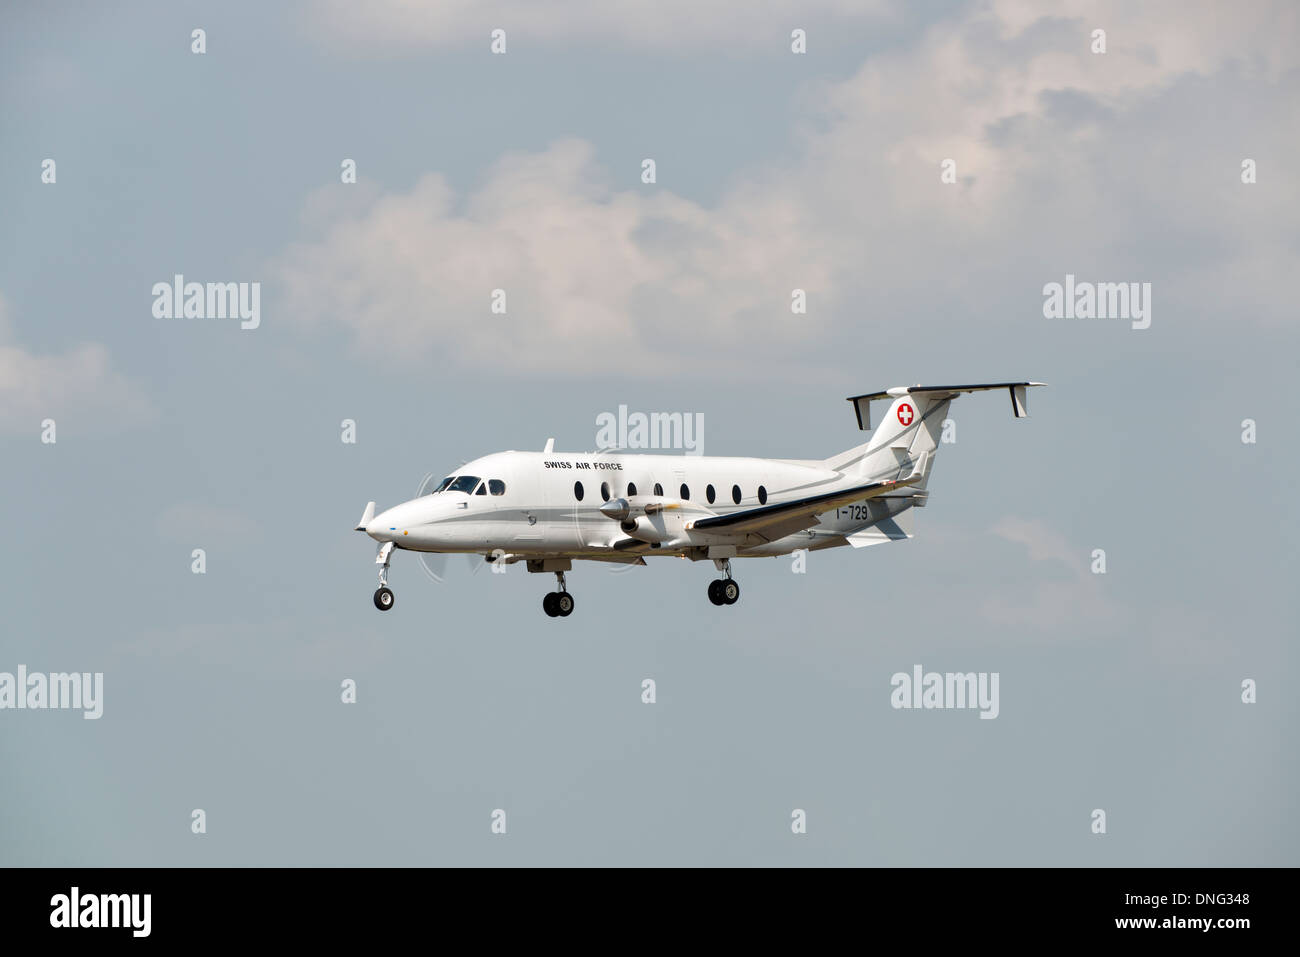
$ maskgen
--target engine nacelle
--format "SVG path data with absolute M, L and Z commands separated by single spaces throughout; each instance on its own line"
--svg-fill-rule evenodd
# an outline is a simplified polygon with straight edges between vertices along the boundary
M 662 512 L 653 517 L 643 516 L 633 519 L 628 519 L 620 524 L 621 530 L 630 537 L 639 541 L 655 544 L 665 542 L 680 536 L 680 529 L 668 530 Z

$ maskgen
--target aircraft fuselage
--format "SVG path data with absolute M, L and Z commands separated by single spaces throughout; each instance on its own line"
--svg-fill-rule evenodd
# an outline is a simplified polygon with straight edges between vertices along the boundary
M 820 516 L 820 526 L 770 540 L 757 535 L 710 533 L 689 528 L 695 518 L 728 514 L 851 486 L 851 479 L 817 461 L 624 453 L 548 453 L 511 451 L 492 454 L 465 464 L 447 478 L 477 480 L 407 501 L 376 515 L 364 530 L 373 538 L 405 550 L 427 552 L 469 552 L 516 559 L 538 556 L 635 560 L 636 555 L 696 555 L 699 549 L 735 547 L 737 556 L 782 555 L 801 548 L 814 549 L 846 544 L 845 536 L 899 512 L 911 502 L 876 498 L 834 508 Z M 605 503 L 616 500 L 662 502 L 666 507 L 651 516 L 640 516 L 640 527 L 630 531 L 600 510 Z

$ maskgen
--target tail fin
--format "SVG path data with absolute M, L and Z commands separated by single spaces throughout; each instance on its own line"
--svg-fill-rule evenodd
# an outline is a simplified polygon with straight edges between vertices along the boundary
M 1008 389 L 1015 417 L 1026 417 L 1026 388 L 1045 384 L 1033 382 L 1018 382 L 934 387 L 917 386 L 892 388 L 886 391 L 851 397 L 861 430 L 871 429 L 870 410 L 871 402 L 888 399 L 893 401 L 869 442 L 826 460 L 827 466 L 865 481 L 904 480 L 918 467 L 922 474 L 912 485 L 916 490 L 925 488 L 942 433 L 943 424 L 951 401 L 960 393 Z

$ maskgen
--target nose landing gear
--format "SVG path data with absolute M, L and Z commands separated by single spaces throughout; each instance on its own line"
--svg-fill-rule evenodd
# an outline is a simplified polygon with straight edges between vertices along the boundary
M 376 562 L 380 567 L 379 574 L 379 587 L 374 594 L 373 599 L 375 607 L 381 611 L 386 611 L 392 608 L 394 601 L 394 595 L 387 582 L 387 574 L 392 552 L 395 546 L 391 541 L 381 545 L 377 553 Z

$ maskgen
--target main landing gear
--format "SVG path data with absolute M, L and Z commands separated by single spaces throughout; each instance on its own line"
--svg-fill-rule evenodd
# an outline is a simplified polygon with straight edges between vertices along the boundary
M 715 605 L 731 605 L 736 603 L 739 597 L 740 591 L 738 583 L 731 578 L 730 559 L 715 560 L 715 566 L 724 573 L 724 577 L 710 582 L 708 589 L 708 595 L 711 602 Z
M 394 543 L 389 542 L 381 545 L 376 558 L 376 564 L 380 565 L 379 578 L 380 587 L 375 591 L 373 599 L 375 607 L 381 611 L 386 611 L 392 608 L 394 601 L 394 595 L 387 583 L 387 573 L 392 552 L 394 548 Z
M 545 595 L 543 602 L 544 611 L 550 617 L 567 617 L 573 612 L 575 605 L 573 597 L 567 592 L 564 571 L 556 571 L 559 590 Z

